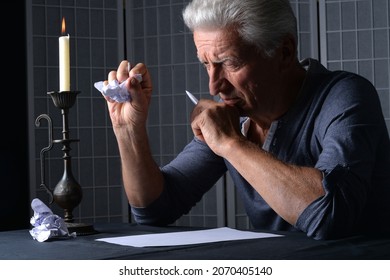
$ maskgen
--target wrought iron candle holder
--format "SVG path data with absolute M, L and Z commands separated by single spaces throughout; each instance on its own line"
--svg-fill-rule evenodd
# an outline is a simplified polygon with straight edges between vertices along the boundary
M 77 91 L 53 91 L 48 92 L 55 106 L 61 110 L 62 118 L 62 139 L 53 140 L 53 127 L 51 117 L 45 113 L 38 116 L 35 122 L 36 126 L 39 127 L 41 119 L 46 119 L 48 122 L 48 129 L 49 145 L 41 150 L 40 154 L 41 174 L 41 182 L 40 187 L 46 190 L 49 195 L 49 203 L 52 204 L 54 202 L 64 210 L 64 220 L 68 228 L 69 232 L 76 232 L 77 235 L 83 235 L 96 233 L 93 226 L 89 224 L 79 223 L 75 223 L 73 215 L 73 209 L 77 207 L 81 202 L 83 195 L 81 186 L 74 177 L 72 172 L 70 151 L 71 151 L 70 145 L 73 141 L 78 143 L 79 139 L 70 139 L 69 135 L 68 116 L 69 110 L 75 103 L 77 95 L 81 92 Z M 45 153 L 51 150 L 54 144 L 62 144 L 64 167 L 64 171 L 62 177 L 53 190 L 45 184 Z

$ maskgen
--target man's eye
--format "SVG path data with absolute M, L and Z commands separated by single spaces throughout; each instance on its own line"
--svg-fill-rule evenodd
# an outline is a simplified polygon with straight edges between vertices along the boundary
M 223 62 L 223 67 L 234 70 L 239 68 L 240 66 L 238 62 L 237 61 L 228 59 Z
M 210 68 L 210 64 L 206 62 L 203 62 L 202 64 L 205 69 L 209 69 Z

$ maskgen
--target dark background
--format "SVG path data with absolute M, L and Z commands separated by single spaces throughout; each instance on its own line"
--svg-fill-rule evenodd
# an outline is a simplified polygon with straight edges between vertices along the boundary
M 3 152 L 2 155 L 0 173 L 1 184 L 0 201 L 0 231 L 25 228 L 29 227 L 29 200 L 28 175 L 27 108 L 26 42 L 26 32 L 25 1 L 15 1 L 12 6 L 12 10 L 6 11 L 12 13 L 11 17 L 15 25 L 7 25 L 2 28 L 4 32 L 9 33 L 3 38 L 9 38 L 8 42 L 3 42 L 7 52 L 3 53 L 3 84 L 2 101 L 1 120 L 2 123 L 1 144 Z M 9 64 L 11 68 L 4 67 Z

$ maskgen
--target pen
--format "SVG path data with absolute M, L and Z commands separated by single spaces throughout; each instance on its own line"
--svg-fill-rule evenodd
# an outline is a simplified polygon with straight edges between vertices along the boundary
M 187 95 L 190 99 L 195 105 L 198 103 L 198 99 L 192 94 L 188 91 L 187 90 L 185 91 Z

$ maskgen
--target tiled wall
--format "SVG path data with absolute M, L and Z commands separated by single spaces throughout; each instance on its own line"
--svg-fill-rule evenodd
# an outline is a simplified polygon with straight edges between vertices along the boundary
M 370 80 L 377 88 L 381 101 L 383 112 L 386 119 L 388 129 L 390 130 L 390 4 L 388 0 L 367 0 L 353 1 L 339 0 L 337 1 L 320 1 L 320 14 L 322 21 L 320 33 L 321 43 L 321 55 L 323 64 L 327 66 L 331 69 L 342 69 L 360 74 Z
M 188 120 L 193 105 L 183 93 L 186 89 L 203 98 L 209 98 L 207 74 L 197 61 L 192 36 L 185 27 L 181 17 L 181 12 L 188 0 L 45 0 L 32 0 L 27 2 L 27 37 L 29 44 L 29 119 L 31 198 L 38 197 L 47 202 L 47 194 L 40 187 L 39 151 L 48 144 L 47 127 L 45 122 L 38 128 L 33 124 L 38 114 L 47 113 L 54 119 L 54 138 L 61 137 L 61 114 L 45 93 L 58 89 L 58 40 L 61 16 L 65 16 L 71 40 L 71 53 L 72 89 L 82 91 L 70 113 L 70 126 L 71 138 L 79 138 L 80 142 L 71 144 L 72 152 L 73 173 L 83 188 L 84 197 L 80 206 L 75 209 L 74 215 L 83 222 L 104 222 L 127 221 L 128 210 L 121 183 L 119 156 L 108 116 L 105 102 L 93 87 L 93 82 L 104 79 L 109 71 L 116 68 L 120 60 L 127 58 L 134 63 L 145 62 L 148 66 L 154 81 L 154 89 L 147 126 L 154 158 L 159 165 L 169 162 L 193 136 Z M 299 58 L 311 57 L 318 58 L 332 69 L 345 69 L 360 73 L 374 82 L 380 94 L 385 117 L 390 128 L 389 89 L 389 4 L 387 0 L 335 1 L 298 0 L 290 2 L 298 18 L 299 40 Z M 221 179 L 217 184 L 193 210 L 178 221 L 177 225 L 208 226 L 220 226 L 227 225 L 240 228 L 250 228 L 244 209 L 235 194 L 234 186 L 228 176 Z M 46 161 L 46 183 L 53 188 L 63 174 L 62 148 L 55 144 Z M 53 209 L 61 214 L 61 209 L 54 205 Z

